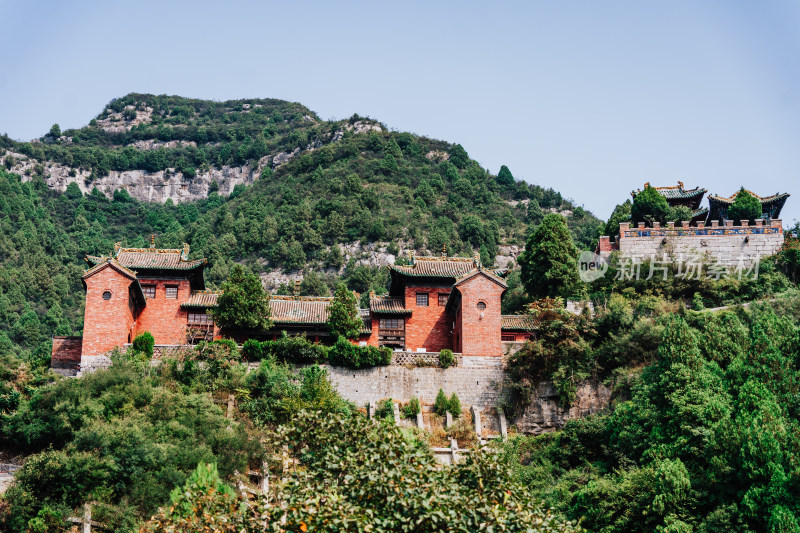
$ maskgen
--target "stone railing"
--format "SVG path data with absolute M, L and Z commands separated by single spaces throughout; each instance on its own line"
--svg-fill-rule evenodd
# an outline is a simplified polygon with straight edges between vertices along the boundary
M 392 355 L 391 365 L 398 365 L 423 366 L 430 366 L 434 367 L 439 366 L 439 352 L 419 352 L 395 351 Z M 462 358 L 460 354 L 454 354 L 456 365 L 460 364 Z

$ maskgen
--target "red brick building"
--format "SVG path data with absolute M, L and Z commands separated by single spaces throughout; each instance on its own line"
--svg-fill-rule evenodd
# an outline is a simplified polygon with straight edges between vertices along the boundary
M 157 249 L 152 241 L 150 248 L 122 248 L 118 243 L 110 257 L 87 256 L 89 267 L 83 276 L 86 298 L 83 337 L 56 337 L 53 346 L 53 368 L 67 368 L 79 360 L 81 370 L 107 364 L 106 355 L 115 348 L 128 344 L 139 334 L 148 331 L 154 336 L 156 345 L 183 345 L 219 337 L 220 333 L 208 311 L 216 306 L 218 294 L 205 289 L 203 273 L 206 260 L 189 260 L 189 245 L 179 249 Z M 391 285 L 388 295 L 383 297 L 370 296 L 368 309 L 360 310 L 364 325 L 360 343 L 415 352 L 437 352 L 445 348 L 467 356 L 502 356 L 504 342 L 522 342 L 529 336 L 524 317 L 501 315 L 501 299 L 507 285 L 497 271 L 484 268 L 478 258 L 440 257 L 411 257 L 409 265 L 390 265 Z M 293 334 L 304 334 L 313 341 L 332 342 L 327 328 L 328 312 L 332 297 L 272 296 L 269 303 L 275 327 L 262 337 L 275 338 L 283 331 Z

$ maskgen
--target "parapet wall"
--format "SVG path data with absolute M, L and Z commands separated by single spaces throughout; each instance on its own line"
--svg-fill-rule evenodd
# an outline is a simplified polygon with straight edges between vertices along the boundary
M 765 221 L 758 219 L 754 225 L 749 225 L 746 221 L 737 227 L 730 221 L 723 225 L 714 220 L 710 226 L 705 226 L 703 222 L 698 222 L 696 226 L 691 226 L 687 221 L 680 224 L 668 223 L 665 227 L 656 222 L 652 227 L 646 227 L 644 223 L 639 223 L 637 227 L 631 228 L 629 223 L 621 223 L 617 243 L 620 253 L 624 256 L 646 259 L 651 258 L 661 258 L 665 255 L 705 256 L 718 263 L 726 265 L 749 265 L 757 262 L 759 258 L 773 255 L 779 251 L 784 241 L 782 220 Z

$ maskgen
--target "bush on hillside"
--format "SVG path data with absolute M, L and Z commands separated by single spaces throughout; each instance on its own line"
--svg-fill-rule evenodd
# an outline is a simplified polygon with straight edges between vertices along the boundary
M 451 413 L 454 418 L 459 418 L 461 414 L 462 409 L 460 400 L 455 392 L 454 392 L 448 401 L 448 405 L 447 410 Z
M 443 417 L 448 411 L 450 406 L 449 401 L 444 391 L 440 388 L 435 400 L 434 407 L 434 412 Z
M 404 407 L 404 416 L 407 418 L 413 418 L 417 416 L 421 411 L 421 407 L 419 399 L 416 397 L 412 397 L 409 401 Z

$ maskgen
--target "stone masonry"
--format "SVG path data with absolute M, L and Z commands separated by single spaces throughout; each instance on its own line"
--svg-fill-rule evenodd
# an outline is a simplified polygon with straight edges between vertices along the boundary
M 660 260 L 666 256 L 676 258 L 681 254 L 686 262 L 691 257 L 704 258 L 723 265 L 734 266 L 740 265 L 748 266 L 763 258 L 777 253 L 783 244 L 784 238 L 781 220 L 764 221 L 759 219 L 752 226 L 744 222 L 739 226 L 734 226 L 730 221 L 725 225 L 719 225 L 716 220 L 707 228 L 702 221 L 691 227 L 687 221 L 676 226 L 670 222 L 665 228 L 656 222 L 653 227 L 647 227 L 642 223 L 632 229 L 629 223 L 621 223 L 618 244 L 621 255 L 634 258 Z M 601 256 L 605 251 L 601 244 L 600 248 Z

